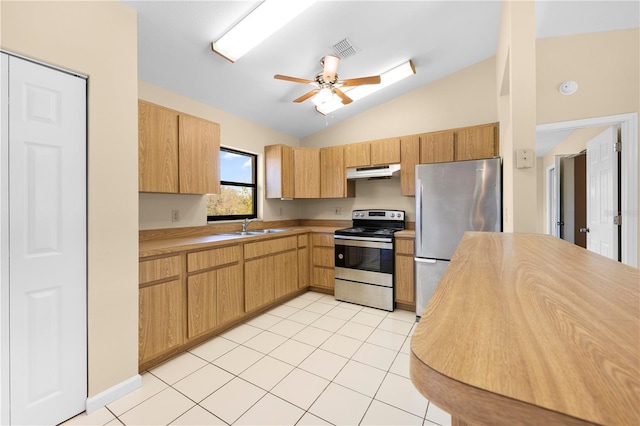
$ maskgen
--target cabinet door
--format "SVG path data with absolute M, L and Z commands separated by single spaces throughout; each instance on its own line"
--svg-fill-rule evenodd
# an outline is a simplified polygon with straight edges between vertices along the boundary
M 297 250 L 293 250 L 286 252 L 277 254 L 273 256 L 273 260 L 275 281 L 274 291 L 276 299 L 291 293 L 298 289 L 298 273 L 297 269 L 298 263 Z
M 309 251 L 309 247 L 303 247 L 298 249 L 298 287 L 301 288 L 308 287 L 310 279 L 309 269 L 310 263 Z
M 419 162 L 420 137 L 416 135 L 416 136 L 403 137 L 400 144 L 401 150 L 401 168 L 400 172 L 401 186 L 401 195 L 406 196 L 415 196 L 415 167 Z
M 179 149 L 180 193 L 195 194 L 220 194 L 219 165 L 220 133 L 219 124 L 188 115 L 180 114 L 180 138 Z
M 294 160 L 294 198 L 320 198 L 320 150 L 308 148 L 293 148 Z
M 344 145 L 345 168 L 356 167 L 365 167 L 371 165 L 371 161 L 370 142 L 364 142 L 352 144 Z
M 411 304 L 415 304 L 415 294 L 414 271 L 414 259 L 412 256 L 400 255 L 396 255 L 395 260 L 395 296 L 396 302 L 401 302 Z
M 138 107 L 138 124 L 139 130 L 138 137 L 139 171 L 139 192 L 148 192 L 178 193 L 179 189 L 178 178 L 178 142 L 179 138 L 178 125 L 178 116 L 177 112 L 139 100 Z
M 386 139 L 370 142 L 371 160 L 371 165 L 381 165 L 398 164 L 401 160 L 401 155 L 400 138 L 389 138 L 391 139 Z
M 179 279 L 145 287 L 139 289 L 139 364 L 147 361 L 183 344 L 184 340 L 184 307 L 183 288 Z
M 217 298 L 216 296 L 217 306 L 216 310 L 217 316 L 217 324 L 222 325 L 239 317 L 244 314 L 244 286 L 242 266 L 238 264 L 216 270 L 216 285 Z
M 217 304 L 216 277 L 217 270 L 193 275 L 188 277 L 187 288 L 188 331 L 188 337 L 192 338 L 215 328 L 217 324 L 216 313 Z
M 247 313 L 273 301 L 275 297 L 274 288 L 275 279 L 274 278 L 274 270 L 273 257 L 270 256 L 244 262 L 245 280 L 245 308 Z
M 420 135 L 420 163 L 423 164 L 445 162 L 454 161 L 454 145 L 455 135 L 453 131 L 446 131 L 444 132 L 437 132 L 424 134 Z
M 490 125 L 475 126 L 462 129 L 456 131 L 455 152 L 455 161 L 490 158 L 497 155 L 496 142 L 496 124 L 488 124 Z
M 265 146 L 265 176 L 266 198 L 294 198 L 294 176 L 293 149 L 287 145 L 279 144 L 277 145 Z
M 321 198 L 338 198 L 351 197 L 355 196 L 355 182 L 351 181 L 347 182 L 346 177 L 346 171 L 344 163 L 344 150 L 343 146 L 320 148 L 321 182 L 320 194 Z

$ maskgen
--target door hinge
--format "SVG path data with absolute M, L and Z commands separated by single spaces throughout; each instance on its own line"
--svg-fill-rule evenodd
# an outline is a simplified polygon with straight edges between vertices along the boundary
M 614 143 L 614 152 L 621 152 L 621 142 L 619 141 Z
M 618 225 L 618 226 L 622 225 L 622 218 L 621 214 L 616 214 L 618 215 L 614 216 L 614 225 Z

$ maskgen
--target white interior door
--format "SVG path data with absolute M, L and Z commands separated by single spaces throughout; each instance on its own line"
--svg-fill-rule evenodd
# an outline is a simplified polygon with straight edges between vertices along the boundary
M 87 391 L 86 274 L 86 80 L 14 57 L 9 57 L 9 134 L 8 139 L 9 161 L 9 240 L 10 416 L 12 424 L 56 424 L 85 410 Z
M 614 224 L 614 217 L 618 212 L 618 167 L 617 152 L 613 149 L 617 138 L 617 128 L 610 127 L 587 143 L 587 217 L 588 226 L 587 243 L 587 249 L 618 261 L 618 225 Z

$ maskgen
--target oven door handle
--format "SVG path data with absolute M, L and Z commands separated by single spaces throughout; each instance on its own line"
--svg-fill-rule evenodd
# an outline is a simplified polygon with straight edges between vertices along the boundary
M 334 242 L 334 246 L 343 246 L 358 247 L 380 249 L 389 250 L 393 250 L 393 243 L 386 241 L 382 242 L 376 241 L 372 241 L 369 239 L 363 240 L 343 239 L 339 239 Z
M 388 238 L 365 237 L 349 236 L 337 235 L 334 235 L 334 239 L 345 240 L 355 240 L 359 241 L 378 242 L 388 243 L 391 244 L 392 240 Z

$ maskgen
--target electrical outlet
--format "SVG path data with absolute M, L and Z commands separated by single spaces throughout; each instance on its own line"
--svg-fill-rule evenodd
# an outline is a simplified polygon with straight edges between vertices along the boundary
M 180 210 L 172 210 L 172 222 L 178 222 L 180 220 L 179 211 Z
M 342 214 L 342 210 L 341 207 L 336 207 L 335 210 L 335 215 L 340 215 Z

